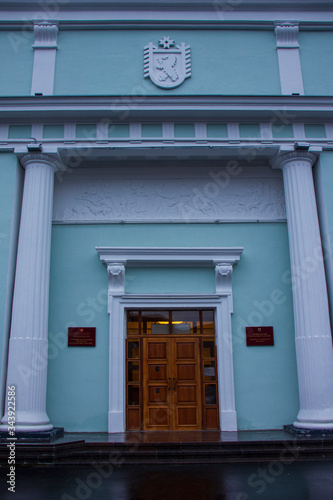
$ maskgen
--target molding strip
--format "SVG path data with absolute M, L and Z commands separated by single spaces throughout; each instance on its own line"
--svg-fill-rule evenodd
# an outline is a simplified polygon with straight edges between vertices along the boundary
M 183 266 L 193 267 L 193 265 L 200 265 L 204 267 L 211 267 L 222 263 L 235 265 L 239 261 L 244 247 L 224 248 L 210 247 L 197 247 L 199 248 L 186 247 L 95 247 L 102 261 L 108 265 L 115 263 L 129 267 L 150 267 L 154 266 L 163 267 L 171 267 Z
M 251 119 L 262 120 L 268 118 L 298 120 L 307 118 L 314 119 L 324 118 L 331 121 L 333 109 L 333 96 L 295 96 L 291 95 L 273 96 L 163 96 L 134 96 L 114 96 L 37 96 L 15 97 L 0 97 L 0 104 L 1 122 L 3 123 L 10 118 L 12 124 L 18 118 L 31 118 L 31 114 L 40 121 L 43 117 L 50 121 L 50 113 L 54 124 L 61 117 L 62 121 L 67 118 L 70 123 L 80 118 L 85 123 L 93 117 L 102 118 L 110 117 L 112 123 L 121 122 L 120 115 L 125 112 L 134 118 L 145 117 L 163 119 L 183 119 L 199 117 L 207 117 L 208 112 L 211 120 L 224 120 L 251 117 Z M 294 116 L 287 115 L 292 112 Z

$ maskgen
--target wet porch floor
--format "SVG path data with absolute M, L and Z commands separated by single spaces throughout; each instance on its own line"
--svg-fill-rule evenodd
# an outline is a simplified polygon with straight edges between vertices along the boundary
M 291 463 L 271 462 L 251 464 L 190 465 L 160 466 L 156 465 L 144 466 L 119 466 L 90 464 L 84 467 L 17 468 L 15 495 L 7 490 L 6 479 L 7 468 L 0 469 L 1 478 L 0 495 L 2 500 L 14 499 L 19 500 L 85 500 L 89 499 L 104 500 L 275 500 L 333 500 L 333 461 L 295 462 Z
M 219 443 L 236 442 L 279 441 L 289 441 L 295 438 L 291 434 L 283 430 L 264 430 L 260 431 L 240 431 L 234 432 L 212 431 L 132 431 L 121 433 L 108 433 L 104 432 L 88 433 L 65 433 L 63 437 L 53 440 L 54 444 L 66 443 L 74 441 L 83 440 L 87 442 L 112 443 L 131 443 L 135 442 L 150 443 Z

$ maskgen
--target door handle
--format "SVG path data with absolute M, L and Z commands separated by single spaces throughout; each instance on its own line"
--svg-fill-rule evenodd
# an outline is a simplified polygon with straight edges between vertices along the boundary
M 177 379 L 173 378 L 173 390 L 176 390 L 176 380 Z

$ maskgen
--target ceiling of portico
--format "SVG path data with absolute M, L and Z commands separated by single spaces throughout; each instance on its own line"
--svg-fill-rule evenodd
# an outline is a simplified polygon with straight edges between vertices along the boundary
M 216 163 L 226 163 L 231 160 L 236 159 L 240 164 L 247 165 L 255 163 L 258 166 L 264 166 L 269 164 L 270 159 L 274 157 L 278 151 L 278 147 L 269 147 L 259 146 L 245 149 L 237 145 L 232 146 L 218 147 L 207 146 L 197 147 L 162 147 L 140 148 L 130 147 L 117 148 L 111 147 L 81 150 L 77 150 L 69 148 L 60 148 L 58 151 L 59 156 L 64 165 L 74 168 L 109 167 L 114 163 L 125 165 L 146 166 L 148 161 L 149 165 L 163 164 L 171 167 L 175 164 L 181 163 L 182 166 L 193 168 L 195 164 L 203 165 L 203 162 Z

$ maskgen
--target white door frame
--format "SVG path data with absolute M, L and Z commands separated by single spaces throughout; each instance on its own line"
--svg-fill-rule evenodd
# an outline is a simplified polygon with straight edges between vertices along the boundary
M 126 428 L 126 376 L 125 369 L 126 355 L 125 350 L 126 328 L 126 310 L 146 308 L 153 309 L 209 308 L 215 310 L 215 334 L 217 350 L 217 362 L 219 395 L 220 429 L 224 431 L 237 431 L 237 416 L 235 406 L 234 381 L 231 317 L 233 311 L 232 288 L 232 275 L 233 265 L 237 263 L 243 250 L 242 248 L 188 249 L 184 254 L 183 249 L 175 248 L 162 249 L 132 248 L 97 247 L 100 258 L 107 266 L 109 280 L 108 295 L 108 311 L 110 316 L 109 329 L 109 398 L 108 433 L 125 432 Z M 149 267 L 153 265 L 173 267 L 177 267 L 181 264 L 192 267 L 196 265 L 207 266 L 215 266 L 216 288 L 216 294 L 210 295 L 196 294 L 125 294 L 125 265 L 131 265 Z

